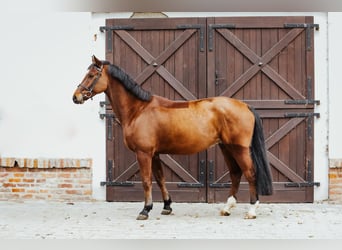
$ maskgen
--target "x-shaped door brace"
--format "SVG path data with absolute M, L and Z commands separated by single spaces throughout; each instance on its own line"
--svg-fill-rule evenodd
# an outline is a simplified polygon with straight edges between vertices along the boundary
M 256 74 L 261 71 L 267 75 L 271 79 L 293 99 L 307 99 L 301 94 L 295 88 L 274 70 L 268 63 L 278 54 L 304 30 L 302 29 L 293 29 L 289 32 L 269 50 L 261 57 L 259 56 L 238 38 L 230 31 L 226 27 L 216 28 L 218 33 L 250 60 L 253 64 L 248 70 L 232 83 L 221 95 L 232 96 L 238 91 Z M 269 137 L 266 141 L 266 149 L 268 150 L 274 145 L 295 127 L 301 123 L 306 118 L 295 118 L 290 120 Z M 283 162 L 276 157 L 275 155 L 268 151 L 267 155 L 270 162 L 277 170 L 283 174 L 293 182 L 305 182 L 305 180 L 292 170 Z M 230 171 L 226 171 L 216 182 L 220 182 Z
M 177 80 L 162 64 L 166 62 L 175 52 L 178 49 L 198 30 L 196 29 L 187 29 L 182 33 L 157 57 L 153 56 L 137 41 L 125 30 L 115 30 L 114 32 L 149 65 L 134 79 L 139 84 L 141 84 L 149 78 L 153 74 L 156 72 L 162 77 L 181 95 L 187 100 L 193 100 L 197 99 L 188 89 L 184 87 L 182 83 Z M 183 181 L 191 183 L 199 183 L 196 179 L 168 154 L 166 155 L 160 155 L 160 159 L 174 172 L 183 179 Z M 135 162 L 125 170 L 121 175 L 117 177 L 115 181 L 125 181 L 138 171 L 139 169 L 137 162 Z
M 268 150 L 273 146 L 285 136 L 294 128 L 302 122 L 305 118 L 295 118 L 290 120 L 286 123 L 268 138 L 267 138 L 265 142 L 266 150 Z M 267 151 L 267 156 L 269 160 L 270 163 L 281 173 L 285 176 L 291 181 L 295 183 L 303 183 L 306 181 L 301 177 L 295 172 L 288 167 L 285 163 L 280 160 L 273 154 L 269 151 Z M 214 182 L 216 183 L 220 183 L 230 172 L 229 170 L 224 173 L 225 174 L 220 175 L 219 179 Z
M 268 150 L 279 141 L 288 134 L 291 130 L 297 126 L 306 119 L 304 118 L 295 118 L 291 119 L 281 127 L 274 133 L 268 138 L 266 139 L 265 144 L 267 150 Z M 280 172 L 283 174 L 293 182 L 300 183 L 305 182 L 305 180 L 292 170 L 283 162 L 279 159 L 273 154 L 269 151 L 267 151 L 267 155 L 270 163 Z
M 186 170 L 176 161 L 169 155 L 167 154 L 165 155 L 160 155 L 160 160 L 167 166 L 182 179 L 182 181 L 189 183 L 201 183 L 197 180 Z M 139 171 L 139 166 L 137 161 L 134 161 L 131 165 L 127 167 L 127 169 L 118 176 L 114 181 L 115 182 L 125 182 L 135 174 Z
M 282 89 L 294 99 L 304 99 L 306 98 L 293 87 L 281 76 L 267 64 L 304 30 L 300 29 L 293 29 L 289 32 L 277 43 L 261 57 L 254 52 L 231 32 L 226 29 L 217 29 L 218 32 L 254 64 L 246 72 L 233 82 L 231 86 L 224 91 L 221 95 L 225 95 L 232 96 L 240 89 L 257 73 L 261 70 L 264 73 L 278 85 Z M 195 29 L 187 29 L 179 36 L 156 58 L 153 56 L 125 30 L 115 30 L 115 33 L 133 49 L 148 65 L 134 80 L 140 85 L 149 78 L 152 74 L 156 72 L 162 77 L 181 95 L 187 100 L 193 100 L 197 98 L 177 80 L 162 64 L 181 46 L 198 30 Z M 271 148 L 274 144 L 287 134 L 291 130 L 304 120 L 304 118 L 296 118 L 290 120 L 279 129 L 270 137 L 266 141 L 266 145 L 267 149 Z M 304 182 L 303 178 L 299 176 L 275 156 L 271 152 L 267 152 L 270 163 L 293 182 Z M 169 155 L 162 155 L 161 160 L 180 176 L 185 177 L 184 181 L 189 182 L 199 182 L 192 176 Z M 138 166 L 136 161 L 124 171 L 115 181 L 125 181 L 138 171 Z M 220 180 L 229 173 L 229 171 L 220 177 Z
M 149 78 L 152 74 L 156 72 L 165 80 L 181 95 L 187 100 L 192 100 L 197 99 L 188 89 L 184 87 L 182 83 L 175 78 L 162 64 L 166 62 L 175 52 L 179 48 L 198 30 L 196 29 L 187 29 L 180 35 L 156 58 L 153 56 L 137 41 L 125 30 L 115 30 L 114 32 L 136 52 L 148 65 L 134 80 L 139 84 L 141 84 Z
M 287 33 L 286 35 L 261 57 L 259 56 L 238 38 L 230 31 L 227 29 L 217 29 L 217 32 L 238 50 L 254 64 L 246 71 L 227 88 L 221 95 L 232 96 L 238 91 L 256 74 L 261 71 L 274 81 L 275 84 L 280 88 L 284 90 L 288 95 L 294 99 L 306 99 L 305 97 L 280 75 L 270 66 L 267 64 L 278 54 L 292 41 L 301 33 L 303 32 L 303 29 L 296 28 Z

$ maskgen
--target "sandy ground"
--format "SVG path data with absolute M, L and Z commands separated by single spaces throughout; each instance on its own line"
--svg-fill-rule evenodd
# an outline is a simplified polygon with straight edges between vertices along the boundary
M 325 203 L 305 204 L 261 204 L 257 212 L 257 220 L 245 220 L 244 216 L 250 205 L 238 203 L 231 216 L 225 217 L 219 215 L 223 204 L 187 203 L 172 203 L 173 211 L 171 215 L 161 215 L 162 203 L 155 203 L 149 219 L 145 221 L 137 221 L 136 216 L 143 207 L 143 203 L 103 202 L 81 202 L 73 203 L 51 202 L 27 202 L 21 203 L 0 201 L 0 239 L 247 239 L 342 239 L 342 205 Z

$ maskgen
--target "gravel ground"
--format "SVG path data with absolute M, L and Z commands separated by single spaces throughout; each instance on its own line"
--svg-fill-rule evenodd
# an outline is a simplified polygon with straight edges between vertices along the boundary
M 172 203 L 173 213 L 169 216 L 160 214 L 163 204 L 155 202 L 154 208 L 150 213 L 150 218 L 145 221 L 139 221 L 135 219 L 138 213 L 143 208 L 143 203 L 103 202 L 81 202 L 73 203 L 51 202 L 24 202 L 24 203 L 0 201 L 0 239 L 342 239 L 342 205 L 336 204 L 330 204 L 326 202 L 310 204 L 261 204 L 257 212 L 257 220 L 245 220 L 244 216 L 248 209 L 250 204 L 238 203 L 229 217 L 220 216 L 220 210 L 224 204 L 186 203 Z

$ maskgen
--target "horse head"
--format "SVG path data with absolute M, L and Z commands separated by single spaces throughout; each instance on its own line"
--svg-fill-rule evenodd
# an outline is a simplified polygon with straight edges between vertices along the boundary
M 102 61 L 101 61 L 94 56 L 92 56 L 92 64 L 88 67 L 88 71 L 82 81 L 77 87 L 73 95 L 73 102 L 76 104 L 82 104 L 87 100 L 98 94 L 103 92 L 106 91 L 108 85 L 108 81 L 107 74 L 103 74 L 104 68 L 105 66 Z

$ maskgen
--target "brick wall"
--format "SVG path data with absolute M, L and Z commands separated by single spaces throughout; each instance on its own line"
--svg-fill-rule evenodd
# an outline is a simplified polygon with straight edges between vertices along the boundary
M 330 160 L 329 177 L 329 200 L 335 202 L 342 203 L 342 159 L 332 159 Z
M 6 158 L 0 158 L 0 200 L 48 200 L 71 201 L 83 201 L 92 199 L 92 159 L 50 159 Z

